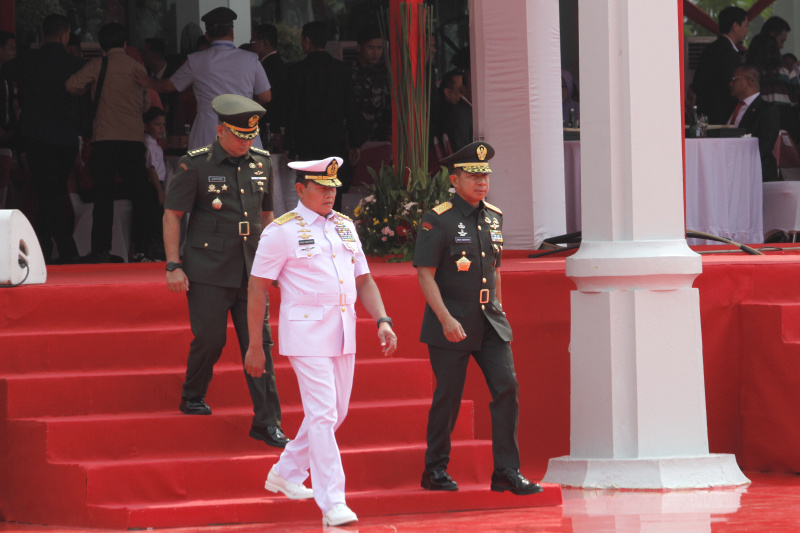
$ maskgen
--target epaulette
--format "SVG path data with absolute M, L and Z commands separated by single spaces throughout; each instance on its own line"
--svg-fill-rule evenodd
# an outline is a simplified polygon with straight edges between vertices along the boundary
M 276 219 L 273 220 L 273 222 L 279 225 L 281 225 L 297 217 L 299 213 L 291 211 L 293 212 L 288 212 L 284 214 Z
M 352 222 L 352 219 L 346 215 L 342 213 L 338 212 L 334 210 L 333 212 L 337 214 L 339 216 L 347 220 Z
M 453 207 L 453 205 L 451 202 L 447 201 L 440 204 L 439 205 L 432 208 L 433 211 L 440 215 L 447 211 Z
M 266 150 L 252 146 L 251 146 L 250 150 L 256 153 L 269 157 L 270 153 Z
M 484 200 L 484 203 L 485 207 L 496 212 L 500 214 L 502 214 L 502 210 L 497 207 L 489 203 Z
M 211 145 L 186 152 L 189 157 L 195 157 L 202 154 L 209 152 L 211 148 Z

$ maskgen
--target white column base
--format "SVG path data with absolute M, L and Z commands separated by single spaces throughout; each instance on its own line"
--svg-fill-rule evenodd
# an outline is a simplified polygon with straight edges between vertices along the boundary
M 608 459 L 584 459 L 567 456 L 550 459 L 543 482 L 590 489 L 689 489 L 743 485 L 751 483 L 740 470 L 733 454 L 709 454 L 704 456 L 661 458 Z

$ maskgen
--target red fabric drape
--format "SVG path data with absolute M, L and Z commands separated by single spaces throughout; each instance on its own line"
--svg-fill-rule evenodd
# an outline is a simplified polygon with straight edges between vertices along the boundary
M 755 4 L 748 10 L 748 20 L 752 20 L 768 7 L 776 1 L 774 0 L 757 0 Z
M 704 28 L 715 34 L 719 34 L 719 26 L 712 18 L 689 0 L 682 0 L 682 3 L 684 15 Z M 752 20 L 767 8 L 775 2 L 775 0 L 757 0 L 748 11 L 748 20 Z
M 715 21 L 708 15 L 694 4 L 687 0 L 683 0 L 682 5 L 684 15 L 704 28 L 710 31 L 715 35 L 719 34 L 719 27 L 716 21 Z

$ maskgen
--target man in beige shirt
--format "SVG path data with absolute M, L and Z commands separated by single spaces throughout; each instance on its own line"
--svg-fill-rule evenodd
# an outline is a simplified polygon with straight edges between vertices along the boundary
M 81 95 L 91 86 L 92 96 L 97 105 L 93 126 L 93 136 L 88 166 L 92 181 L 94 200 L 91 252 L 86 261 L 91 262 L 110 262 L 114 202 L 114 186 L 116 174 L 121 177 L 124 187 L 133 204 L 133 242 L 137 252 L 144 252 L 150 244 L 149 240 L 160 232 L 158 211 L 154 212 L 148 186 L 145 157 L 143 114 L 150 106 L 149 91 L 136 81 L 136 72 L 146 73 L 145 67 L 126 54 L 127 28 L 119 23 L 108 23 L 99 30 L 98 39 L 104 54 L 104 58 L 95 58 L 67 80 L 65 89 L 72 94 Z M 103 60 L 107 63 L 98 98 L 97 89 L 100 81 Z

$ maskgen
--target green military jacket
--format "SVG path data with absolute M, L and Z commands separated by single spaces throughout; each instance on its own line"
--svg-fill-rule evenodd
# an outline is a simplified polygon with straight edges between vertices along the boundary
M 502 212 L 490 204 L 482 201 L 476 209 L 458 195 L 454 195 L 452 201 L 441 204 L 423 216 L 415 245 L 413 266 L 436 267 L 435 279 L 445 305 L 452 316 L 461 323 L 466 335 L 465 340 L 455 343 L 446 340 L 441 324 L 429 305 L 426 305 L 420 338 L 421 342 L 437 346 L 457 349 L 474 350 L 480 349 L 487 320 L 504 341 L 512 341 L 511 327 L 495 295 L 496 268 L 500 267 L 503 242 L 502 229 Z
M 179 167 L 169 184 L 165 205 L 166 209 L 191 213 L 182 263 L 184 270 L 190 281 L 225 287 L 240 287 L 250 272 L 262 229 L 261 218 L 262 212 L 273 211 L 273 173 L 269 152 L 253 147 L 242 158 L 230 158 L 216 139 L 211 145 L 190 152 L 180 160 Z

